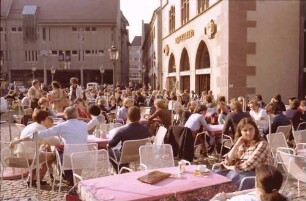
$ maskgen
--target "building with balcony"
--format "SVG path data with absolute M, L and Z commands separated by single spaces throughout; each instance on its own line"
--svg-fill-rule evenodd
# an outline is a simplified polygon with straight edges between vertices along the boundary
M 127 82 L 128 72 L 128 32 L 126 29 L 128 22 L 120 11 L 120 0 L 93 0 L 89 1 L 77 0 L 69 0 L 63 1 L 59 0 L 47 1 L 25 0 L 1 0 L 1 50 L 0 55 L 3 59 L 2 71 L 5 78 L 10 81 L 27 81 L 31 80 L 33 76 L 43 82 L 51 83 L 51 66 L 55 69 L 54 79 L 60 81 L 61 84 L 65 86 L 69 85 L 69 78 L 73 76 L 79 78 L 79 81 L 84 87 L 87 82 L 100 82 L 100 66 L 105 70 L 103 76 L 104 83 L 113 83 L 113 73 L 117 82 Z M 119 51 L 119 58 L 116 62 L 115 73 L 113 62 L 111 62 L 108 54 L 108 50 L 114 43 Z
M 283 94 L 284 99 L 293 96 L 304 97 L 306 88 L 305 75 L 305 1 L 258 1 L 196 0 L 161 0 L 161 25 L 162 55 L 160 59 L 162 67 L 162 88 L 173 90 L 194 90 L 199 94 L 203 91 L 213 90 L 216 96 L 225 95 L 228 99 L 242 95 L 247 95 L 251 97 L 258 93 L 262 95 L 266 101 L 277 93 Z M 148 50 L 145 57 L 152 57 L 152 52 Z M 147 40 L 151 36 L 146 36 Z

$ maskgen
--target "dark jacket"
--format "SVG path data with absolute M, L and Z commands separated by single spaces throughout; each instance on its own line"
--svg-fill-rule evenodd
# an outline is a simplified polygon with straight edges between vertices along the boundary
M 275 133 L 278 127 L 281 126 L 286 126 L 290 124 L 290 122 L 289 118 L 285 116 L 282 112 L 281 112 L 277 114 L 272 118 L 271 131 L 273 133 Z
M 303 122 L 304 120 L 302 119 L 304 119 L 303 115 L 299 110 L 295 109 L 288 109 L 287 111 L 286 109 L 286 114 L 285 114 L 290 120 L 294 128 L 294 130 L 296 130 L 299 124 Z
M 190 129 L 186 127 L 175 126 L 171 126 L 168 131 L 167 135 L 166 135 L 164 140 L 165 144 L 169 144 L 172 145 L 174 157 L 181 159 L 184 159 L 192 162 L 194 154 L 194 140 Z
M 230 112 L 226 117 L 222 133 L 228 135 L 229 133 L 230 128 L 232 133 L 234 135 L 236 131 L 237 126 L 240 120 L 244 118 L 251 118 L 251 116 L 246 112 L 238 111 L 236 112 Z
M 190 116 L 191 116 L 192 113 L 188 110 L 184 110 L 182 113 L 182 124 L 185 125 L 185 124 Z
M 142 125 L 138 123 L 130 123 L 126 125 L 121 127 L 117 132 L 113 139 L 109 141 L 109 146 L 112 147 L 116 146 L 120 141 L 123 144 L 124 141 L 130 140 L 134 140 L 143 139 L 149 137 L 149 132 L 147 127 Z

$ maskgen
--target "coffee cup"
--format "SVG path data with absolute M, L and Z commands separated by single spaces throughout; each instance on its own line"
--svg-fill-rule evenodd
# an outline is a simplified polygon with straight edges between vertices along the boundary
M 206 165 L 198 165 L 197 168 L 197 170 L 201 172 L 205 172 L 206 170 Z

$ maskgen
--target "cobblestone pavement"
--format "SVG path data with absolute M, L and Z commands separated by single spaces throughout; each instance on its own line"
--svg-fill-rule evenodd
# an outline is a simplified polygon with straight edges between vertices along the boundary
M 26 198 L 36 197 L 36 189 L 34 188 L 31 189 L 27 187 L 25 182 L 21 180 L 4 180 L 1 185 L 0 200 L 10 200 L 14 201 L 25 200 L 29 200 Z M 301 182 L 300 183 L 300 197 L 297 196 L 297 180 L 290 179 L 285 190 L 288 193 L 293 194 L 290 200 L 295 201 L 306 201 L 306 184 Z M 41 200 L 57 200 L 58 185 L 57 184 L 59 180 L 56 177 L 56 184 L 53 192 L 48 177 L 44 178 L 48 181 L 48 185 L 42 187 L 41 196 Z M 1 141 L 9 141 L 9 137 L 8 126 L 7 124 L 0 124 L 1 128 Z M 64 200 L 64 194 L 70 189 L 66 183 L 63 183 L 61 200 Z M 210 165 L 215 161 L 208 159 L 203 160 L 199 160 L 199 163 L 202 163 Z M 18 129 L 14 126 L 12 126 L 12 130 L 13 138 L 18 136 Z

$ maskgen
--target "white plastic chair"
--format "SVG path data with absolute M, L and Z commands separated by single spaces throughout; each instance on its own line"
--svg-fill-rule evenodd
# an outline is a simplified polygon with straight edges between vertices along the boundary
M 296 150 L 306 149 L 306 143 L 299 143 L 297 144 L 296 145 Z
M 160 126 L 157 131 L 156 135 L 154 139 L 153 144 L 160 145 L 164 144 L 164 139 L 167 132 L 167 130 L 164 126 Z
M 290 132 L 292 128 L 292 125 L 289 125 L 285 126 L 279 126 L 276 131 L 276 133 L 282 132 L 284 134 L 285 138 L 285 139 L 289 139 Z
M 221 137 L 221 146 L 220 153 L 218 154 L 222 155 L 223 147 L 228 148 L 226 149 L 231 149 L 231 147 L 232 147 L 234 143 L 232 137 L 231 137 L 228 135 L 222 134 Z
M 22 172 L 22 169 L 27 169 L 29 170 L 30 186 L 31 189 L 32 185 L 32 169 L 33 171 L 36 167 L 36 163 L 35 165 L 36 159 L 35 161 L 36 155 L 37 154 L 33 153 L 33 156 L 30 158 L 24 156 L 22 157 L 15 155 L 14 153 L 16 150 L 16 148 L 13 149 L 9 148 L 9 142 L 1 142 L 1 172 L 0 185 L 2 185 L 3 174 L 6 168 L 10 167 L 13 168 L 19 168 Z M 21 174 L 22 179 L 24 182 L 24 176 L 25 175 Z M 39 166 L 44 163 L 46 162 L 44 161 L 39 164 Z M 32 163 L 28 162 L 32 159 Z
M 175 166 L 174 161 L 172 146 L 168 144 L 164 144 L 160 145 L 144 145 L 139 148 L 140 162 L 141 167 L 142 167 L 147 170 L 160 168 L 167 167 L 173 167 Z
M 149 107 L 140 107 L 141 116 L 146 117 L 144 116 L 150 115 L 150 111 L 152 109 Z
M 95 143 L 91 143 L 89 144 L 66 144 L 64 147 L 63 156 L 63 160 L 61 163 L 59 152 L 55 149 L 56 156 L 57 162 L 58 167 L 59 165 L 60 173 L 60 179 L 58 195 L 58 199 L 60 199 L 61 188 L 62 182 L 62 177 L 64 170 L 72 170 L 71 157 L 72 154 L 78 152 L 84 152 L 88 151 L 97 150 L 98 149 L 98 145 Z
M 148 143 L 150 143 L 150 138 L 146 138 L 144 139 L 134 140 L 130 140 L 124 141 L 122 147 L 121 151 L 120 158 L 118 159 L 114 151 L 114 150 L 109 147 L 106 147 L 110 150 L 108 151 L 112 151 L 114 157 L 110 156 L 110 160 L 112 160 L 117 166 L 117 172 L 120 174 L 124 169 L 129 171 L 133 171 L 132 169 L 124 167 L 120 168 L 120 165 L 124 164 L 128 164 L 132 162 L 139 162 L 139 147 Z
M 22 131 L 25 127 L 25 125 L 23 124 L 15 123 L 16 127 L 19 132 L 19 137 Z
M 303 122 L 299 124 L 296 130 L 305 130 L 306 128 L 306 122 Z
M 305 157 L 296 155 L 294 155 L 291 153 L 289 153 L 293 150 L 286 148 L 278 148 L 277 152 L 280 159 L 285 170 L 287 174 L 287 176 L 283 189 L 284 190 L 288 181 L 289 176 L 293 177 L 293 178 L 297 179 L 298 183 L 298 196 L 300 196 L 300 186 L 299 182 L 301 181 L 305 183 L 306 183 L 306 162 Z
M 205 145 L 206 151 L 209 146 L 207 143 L 206 139 L 206 135 L 210 136 L 209 135 L 206 131 L 203 132 L 197 133 L 194 141 L 194 149 L 195 151 L 193 152 L 197 153 L 201 152 L 201 151 L 203 147 L 201 146 L 203 146 L 200 140 L 198 139 L 203 138 Z
M 288 148 L 288 143 L 287 145 L 286 139 L 284 133 L 280 132 L 279 133 L 275 133 L 267 134 L 267 140 L 269 144 L 272 155 L 275 161 L 274 165 L 275 164 L 276 166 L 278 162 L 279 162 L 277 158 L 277 148 L 282 147 Z
M 88 179 L 100 177 L 109 175 L 109 158 L 107 150 L 97 150 L 73 153 L 71 156 L 71 161 L 73 173 L 74 180 L 74 184 L 77 185 L 78 181 Z
M 104 133 L 107 134 L 108 134 L 108 132 L 114 128 L 120 127 L 124 124 L 119 123 L 115 123 L 103 124 L 103 123 L 99 125 L 100 130 Z
M 293 131 L 293 136 L 296 144 L 302 143 L 306 143 L 306 130 L 296 130 L 298 131 Z

